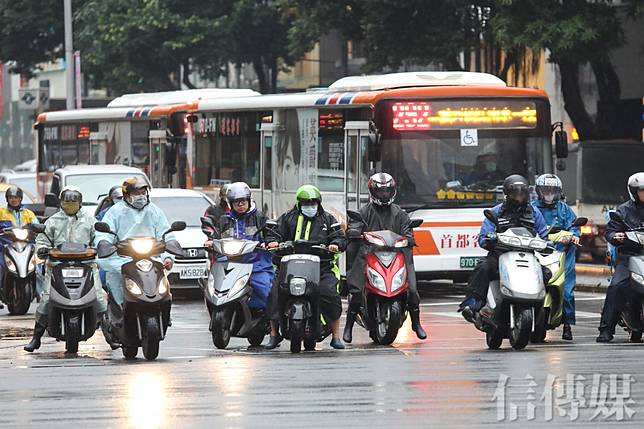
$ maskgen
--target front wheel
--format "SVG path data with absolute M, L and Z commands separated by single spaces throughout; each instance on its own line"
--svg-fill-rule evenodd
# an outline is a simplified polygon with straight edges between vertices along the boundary
M 299 353 L 301 352 L 303 333 L 304 335 L 304 328 L 303 321 L 299 320 L 290 320 L 290 349 L 291 353 Z
M 630 342 L 634 343 L 638 343 L 642 342 L 642 336 L 643 332 L 641 331 L 632 331 L 630 335 Z
M 33 299 L 33 289 L 30 283 L 16 283 L 14 286 L 13 295 L 7 306 L 10 315 L 23 315 L 27 313 L 30 307 L 31 302 Z
M 65 329 L 65 347 L 67 353 L 74 354 L 78 352 L 78 348 L 81 328 L 80 323 L 80 316 L 71 316 L 67 321 Z
M 123 355 L 126 360 L 130 360 L 135 359 L 138 353 L 138 347 L 136 346 L 127 346 L 123 345 L 122 347 L 122 351 Z
M 155 316 L 151 316 L 146 319 L 143 331 L 142 349 L 144 357 L 148 360 L 153 360 L 157 358 L 159 352 L 160 334 L 159 319 Z
M 382 345 L 388 345 L 394 342 L 397 336 L 401 323 L 402 312 L 398 301 L 391 302 L 389 301 L 383 301 L 376 304 L 380 306 L 380 320 L 376 319 L 377 327 L 376 332 L 377 342 Z
M 514 320 L 510 322 L 512 324 L 509 337 L 511 346 L 516 350 L 520 350 L 526 347 L 530 339 L 533 321 L 533 311 L 531 307 L 514 307 Z
M 230 331 L 231 319 L 230 312 L 225 308 L 213 311 L 212 316 L 212 339 L 215 346 L 220 349 L 224 349 L 228 346 L 230 339 Z
M 548 325 L 549 314 L 550 308 L 544 308 L 540 310 L 535 322 L 535 326 L 534 330 L 531 335 L 531 339 L 530 339 L 532 343 L 544 343 L 545 341 Z
M 494 329 L 490 329 L 490 330 L 486 332 L 486 341 L 488 348 L 494 350 L 499 349 L 502 344 L 503 340 L 503 336 L 496 330 Z
M 248 335 L 247 339 L 251 347 L 256 347 L 261 345 L 265 337 L 265 330 L 261 329 L 258 326 L 255 330 Z

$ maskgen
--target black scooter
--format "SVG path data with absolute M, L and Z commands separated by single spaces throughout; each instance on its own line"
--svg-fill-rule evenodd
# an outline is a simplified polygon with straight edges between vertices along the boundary
M 34 233 L 28 228 L 13 227 L 2 230 L 0 235 L 12 242 L 5 246 L 1 257 L 4 258 L 4 269 L 0 294 L 0 300 L 6 304 L 10 315 L 22 315 L 26 314 L 36 293 L 36 271 L 37 263 L 35 253 L 35 247 L 33 243 Z
M 164 339 L 167 329 L 170 325 L 170 313 L 172 297 L 163 264 L 150 258 L 160 255 L 166 251 L 175 255 L 183 255 L 183 250 L 176 240 L 165 241 L 165 236 L 171 232 L 185 230 L 186 223 L 178 220 L 172 224 L 170 229 L 164 233 L 162 239 L 158 240 L 154 237 L 132 237 L 121 241 L 105 222 L 97 222 L 94 227 L 97 231 L 114 235 L 117 240 L 116 245 L 104 240 L 98 243 L 98 258 L 106 258 L 116 253 L 120 256 L 130 257 L 132 260 L 122 266 L 124 302 L 122 306 L 118 305 L 110 294 L 106 326 L 102 325 L 104 335 L 109 344 L 114 348 L 120 344 L 125 359 L 134 359 L 138 353 L 138 347 L 142 348 L 144 356 L 147 360 L 154 360 L 158 355 L 160 341 Z

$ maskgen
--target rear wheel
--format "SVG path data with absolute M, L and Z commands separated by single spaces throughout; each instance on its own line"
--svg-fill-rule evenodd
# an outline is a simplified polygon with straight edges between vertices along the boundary
M 514 309 L 514 320 L 511 321 L 511 325 L 509 338 L 512 347 L 516 350 L 520 350 L 526 347 L 530 339 L 533 320 L 533 311 L 531 307 L 520 307 L 516 306 Z
M 494 350 L 499 349 L 502 344 L 503 340 L 503 336 L 496 330 L 492 329 L 486 332 L 486 342 L 489 349 L 493 349 Z
M 12 298 L 8 301 L 10 301 L 7 306 L 10 315 L 23 315 L 27 313 L 30 307 L 31 302 L 33 299 L 33 289 L 30 284 L 22 283 L 16 283 L 14 287 L 13 294 Z
M 304 332 L 304 328 L 303 321 L 299 320 L 295 321 L 291 320 L 290 323 L 290 349 L 291 353 L 300 353 L 301 351 L 303 334 Z
M 398 301 L 391 302 L 386 301 L 376 303 L 380 306 L 381 321 L 376 321 L 377 325 L 376 334 L 378 343 L 382 345 L 388 345 L 394 342 L 397 336 L 401 323 L 401 318 L 402 312 Z
M 146 319 L 143 331 L 142 348 L 144 357 L 148 360 L 153 360 L 157 358 L 159 352 L 160 334 L 159 319 L 155 316 L 151 316 Z
M 75 315 L 70 317 L 67 321 L 65 329 L 65 343 L 66 352 L 73 354 L 78 352 L 78 348 L 81 328 L 80 323 L 80 317 Z
M 230 327 L 231 321 L 230 312 L 225 308 L 213 311 L 212 316 L 213 320 L 212 337 L 214 345 L 220 349 L 224 349 L 228 346 L 230 339 Z
M 125 359 L 130 360 L 135 359 L 138 353 L 138 347 L 136 346 L 124 346 L 126 345 L 122 346 L 122 352 Z

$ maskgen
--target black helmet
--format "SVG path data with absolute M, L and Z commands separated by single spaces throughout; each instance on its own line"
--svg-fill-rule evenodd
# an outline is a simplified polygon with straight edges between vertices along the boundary
M 376 173 L 369 178 L 368 187 L 371 201 L 375 204 L 383 206 L 387 206 L 393 203 L 396 196 L 397 190 L 396 184 L 394 179 L 389 173 Z
M 7 203 L 10 207 L 12 207 L 9 202 L 9 198 L 12 197 L 17 197 L 21 200 L 19 201 L 22 202 L 23 196 L 23 192 L 19 187 L 15 186 L 11 186 L 5 191 L 5 196 Z M 20 204 L 20 202 L 18 206 L 19 208 Z
M 520 205 L 524 205 L 528 203 L 529 191 L 529 185 L 527 179 L 520 175 L 510 175 L 503 181 L 503 192 L 507 201 L 511 204 L 519 206 Z

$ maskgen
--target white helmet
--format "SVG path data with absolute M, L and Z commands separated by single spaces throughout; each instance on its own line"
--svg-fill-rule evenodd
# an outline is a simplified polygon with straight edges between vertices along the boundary
M 640 201 L 638 195 L 638 191 L 644 190 L 644 172 L 639 172 L 630 176 L 628 180 L 627 185 L 628 190 L 630 199 L 635 202 L 639 202 L 644 203 L 644 201 Z
M 250 204 L 251 195 L 251 191 L 248 185 L 244 182 L 234 182 L 228 186 L 226 193 L 226 198 L 229 204 L 237 200 L 247 199 Z

